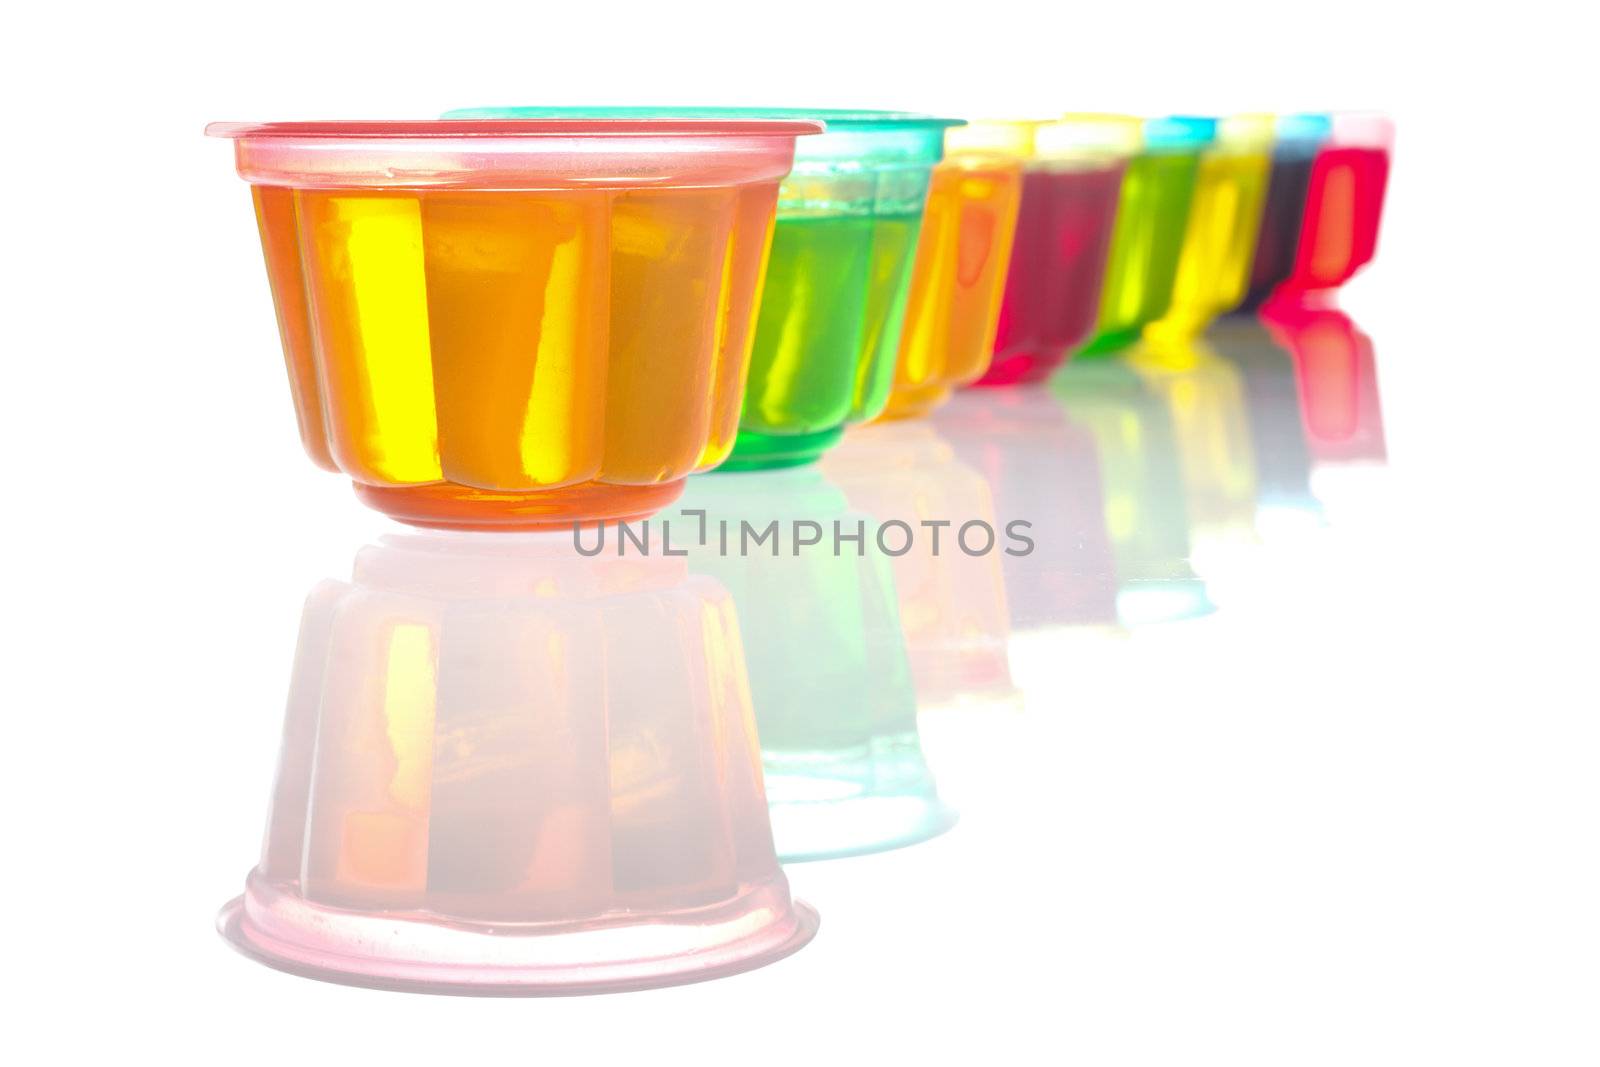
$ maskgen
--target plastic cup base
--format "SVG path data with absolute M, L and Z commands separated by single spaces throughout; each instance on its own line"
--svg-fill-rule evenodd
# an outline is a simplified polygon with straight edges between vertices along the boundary
M 318 981 L 382 990 L 440 995 L 499 997 L 571 996 L 633 991 L 713 980 L 760 968 L 793 954 L 811 941 L 821 924 L 817 912 L 802 901 L 793 901 L 784 924 L 769 924 L 706 951 L 688 951 L 668 957 L 643 960 L 575 961 L 568 952 L 564 961 L 539 963 L 533 952 L 516 964 L 502 959 L 492 964 L 388 957 L 380 958 L 337 953 L 321 946 L 281 940 L 256 929 L 247 916 L 246 898 L 242 895 L 225 905 L 216 919 L 219 933 L 242 955 L 277 970 Z M 349 917 L 338 910 L 307 905 L 320 919 Z M 399 929 L 406 922 L 363 917 L 391 930 Z M 603 937 L 612 930 L 568 935 L 574 937 Z M 468 934 L 504 943 L 505 935 Z
M 365 504 L 398 521 L 420 527 L 437 529 L 523 532 L 556 529 L 606 522 L 636 521 L 648 517 L 676 500 L 684 489 L 684 478 L 675 481 L 641 485 L 625 485 L 591 482 L 532 492 L 510 492 L 480 489 L 449 483 L 392 487 L 354 483 L 357 497 Z
M 1142 336 L 1142 325 L 1125 329 L 1103 333 L 1097 336 L 1077 354 L 1079 358 L 1093 358 L 1109 356 L 1120 352 L 1134 345 Z
M 1200 578 L 1185 579 L 1143 580 L 1132 583 L 1117 593 L 1117 613 L 1119 621 L 1126 626 L 1137 626 L 1187 620 L 1210 615 L 1218 609 L 1209 596 L 1205 584 Z
M 956 811 L 937 797 L 906 795 L 898 796 L 865 796 L 831 802 L 774 803 L 770 807 L 774 837 L 780 862 L 791 863 L 863 856 L 917 845 L 949 831 L 960 820 Z
M 1042 349 L 1028 348 L 995 355 L 989 368 L 981 378 L 970 384 L 967 388 L 991 388 L 1030 384 L 1046 380 L 1067 361 L 1071 349 Z
M 918 387 L 906 387 L 893 391 L 885 408 L 876 421 L 880 423 L 921 417 L 941 406 L 948 400 L 952 392 L 952 386 L 945 384 L 934 384 Z
M 766 434 L 740 430 L 730 457 L 714 470 L 718 472 L 731 472 L 774 469 L 798 466 L 813 462 L 841 439 L 844 431 L 841 426 L 811 433 L 788 435 Z

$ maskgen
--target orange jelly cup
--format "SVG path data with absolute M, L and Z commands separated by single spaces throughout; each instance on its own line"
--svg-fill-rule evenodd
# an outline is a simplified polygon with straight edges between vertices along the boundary
M 718 465 L 733 447 L 779 183 L 791 169 L 796 137 L 823 129 L 811 121 L 611 120 L 433 120 L 427 121 L 212 124 L 206 133 L 234 140 L 237 170 L 251 186 L 302 442 L 317 465 L 349 474 L 362 501 L 396 519 L 419 526 L 520 530 L 647 516 L 677 498 L 686 475 Z

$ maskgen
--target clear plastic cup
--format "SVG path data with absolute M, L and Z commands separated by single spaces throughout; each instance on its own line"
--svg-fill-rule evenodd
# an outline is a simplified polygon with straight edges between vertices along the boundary
M 688 576 L 681 559 L 579 557 L 568 533 L 487 537 L 445 533 L 393 536 L 358 553 L 352 581 L 319 584 L 305 604 L 277 779 L 261 861 L 218 921 L 238 949 L 275 967 L 328 981 L 428 992 L 507 995 L 600 992 L 701 980 L 760 966 L 803 947 L 818 927 L 815 912 L 793 900 L 774 853 L 736 617 L 728 593 L 708 578 Z
M 722 470 L 739 470 L 781 467 L 811 462 L 839 441 L 846 425 L 875 419 L 888 403 L 932 169 L 942 156 L 944 131 L 960 121 L 898 112 L 779 108 L 573 108 L 507 107 L 449 111 L 451 117 L 497 118 L 600 117 L 807 119 L 826 123 L 824 135 L 804 139 L 797 147 L 793 172 L 783 184 L 752 347 L 738 438 Z
M 400 520 L 423 526 L 524 529 L 646 515 L 676 498 L 688 473 L 716 464 L 732 445 L 745 366 L 745 349 L 781 178 L 790 170 L 796 137 L 822 129 L 809 121 L 549 121 L 213 124 L 207 133 L 234 140 L 238 173 L 251 184 L 302 440 L 314 463 L 350 475 L 362 501 Z

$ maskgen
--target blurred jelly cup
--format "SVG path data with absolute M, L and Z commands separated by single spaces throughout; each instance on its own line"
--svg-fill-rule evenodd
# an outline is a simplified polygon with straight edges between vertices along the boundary
M 737 440 L 723 470 L 771 468 L 810 462 L 838 441 L 846 425 L 877 418 L 888 401 L 910 287 L 913 261 L 933 167 L 942 157 L 944 130 L 960 121 L 884 111 L 690 107 L 684 108 L 486 108 L 449 112 L 450 117 L 544 118 L 549 116 L 710 118 L 758 120 L 797 119 L 825 122 L 828 131 L 799 143 L 792 173 L 782 186 L 760 305 Z
M 1307 189 L 1303 223 L 1293 269 L 1278 291 L 1288 293 L 1327 290 L 1341 286 L 1374 257 L 1389 171 L 1394 129 L 1390 120 L 1373 114 L 1333 114 L 1329 138 L 1312 163 Z
M 1146 333 L 1159 337 L 1186 338 L 1199 334 L 1214 318 L 1237 307 L 1246 295 L 1269 176 L 1274 123 L 1271 115 L 1239 115 L 1219 120 L 1215 141 L 1201 154 L 1193 198 L 1180 251 L 1168 313 L 1146 327 Z
M 1122 188 L 1094 335 L 1082 354 L 1095 355 L 1118 351 L 1136 341 L 1146 325 L 1164 316 L 1169 309 L 1202 155 L 1215 139 L 1216 120 L 1196 117 L 1168 117 L 1143 121 L 1144 148 L 1129 164 Z M 1139 121 L 1110 116 L 1102 121 L 1120 122 Z
M 945 131 L 945 159 L 934 169 L 912 274 L 911 286 L 890 395 L 881 418 L 896 419 L 922 415 L 945 401 L 953 389 L 978 379 L 990 365 L 1020 204 L 1023 162 L 1031 150 L 1031 138 L 1025 125 L 988 123 L 977 128 L 957 127 Z
M 240 951 L 282 970 L 353 984 L 439 993 L 560 994 L 639 988 L 714 977 L 768 963 L 802 947 L 817 930 L 816 913 L 794 900 L 775 856 L 733 603 L 713 579 L 688 575 L 683 559 L 579 557 L 567 532 L 489 537 L 419 532 L 386 538 L 358 553 L 350 582 L 323 581 L 306 600 L 291 682 L 279 766 L 260 862 L 219 920 L 224 933 Z
M 1304 218 L 1307 194 L 1313 162 L 1332 129 L 1332 121 L 1324 114 L 1299 114 L 1278 117 L 1275 122 L 1270 174 L 1250 274 L 1248 291 L 1240 309 L 1252 311 L 1261 306 L 1293 271 Z
M 1069 116 L 1063 119 L 975 122 L 961 132 L 960 145 L 1014 145 L 1024 160 L 1021 201 L 990 365 L 978 385 L 1004 385 L 1043 379 L 1089 337 L 1094 327 L 1125 168 L 1142 143 L 1142 128 L 1138 120 L 1114 121 L 1098 116 Z
M 820 131 L 820 123 L 800 121 L 548 121 L 214 123 L 206 132 L 234 140 L 238 174 L 250 182 L 303 442 L 317 465 L 349 474 L 362 501 L 396 519 L 423 526 L 503 529 L 642 517 L 676 498 L 688 473 L 718 464 L 732 446 L 751 318 L 781 180 L 791 166 L 796 136 Z

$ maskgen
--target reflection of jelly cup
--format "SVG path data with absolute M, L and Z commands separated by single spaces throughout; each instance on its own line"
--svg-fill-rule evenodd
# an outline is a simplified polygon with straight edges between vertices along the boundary
M 1355 114 L 1337 114 L 1332 117 L 1332 133 L 1312 164 L 1307 188 L 1304 217 L 1293 270 L 1283 284 L 1282 291 L 1295 292 L 1338 288 L 1374 257 L 1388 177 L 1394 126 L 1383 117 Z
M 1217 355 L 1237 368 L 1243 384 L 1252 451 L 1256 468 L 1258 529 L 1262 516 L 1296 512 L 1315 522 L 1320 520 L 1321 508 L 1309 489 L 1311 459 L 1299 402 L 1295 367 L 1289 350 L 1277 343 L 1264 325 L 1255 317 L 1236 316 L 1217 323 L 1205 336 Z
M 919 241 L 891 392 L 883 418 L 917 417 L 942 403 L 954 388 L 976 380 L 986 371 L 991 360 L 1018 215 L 1022 178 L 1022 161 L 1032 148 L 1022 126 L 1011 124 L 1022 136 L 1008 142 L 1002 138 L 966 137 L 967 127 L 947 130 L 945 159 L 934 170 Z
M 998 552 L 1004 583 L 1004 600 L 1009 616 L 1008 666 L 1019 634 L 1079 627 L 1110 627 L 1116 625 L 1116 576 L 1104 509 L 1100 466 L 1093 438 L 1085 429 L 1070 422 L 1051 392 L 1042 388 L 965 391 L 930 420 L 941 438 L 950 445 L 964 468 L 977 472 L 989 490 L 996 528 L 1005 531 L 1005 549 Z
M 1071 116 L 1060 120 L 975 123 L 960 132 L 958 144 L 1018 144 L 1025 158 L 1018 222 L 1005 282 L 991 365 L 978 384 L 1002 385 L 1043 379 L 1089 337 L 1096 319 L 1127 158 L 1138 151 L 1143 132 L 1138 121 L 1113 122 L 1092 116 Z
M 1176 441 L 1190 535 L 1190 557 L 1195 568 L 1214 590 L 1258 544 L 1255 529 L 1257 485 L 1255 460 L 1248 424 L 1243 377 L 1231 362 L 1218 356 L 1205 339 L 1170 337 L 1159 341 L 1145 340 L 1129 352 L 1127 363 L 1165 403 Z
M 1253 310 L 1265 302 L 1293 270 L 1303 223 L 1307 191 L 1314 159 L 1331 131 L 1331 122 L 1325 115 L 1282 115 L 1276 120 L 1269 178 L 1250 274 L 1248 290 L 1240 309 Z
M 244 952 L 283 970 L 354 984 L 445 993 L 562 994 L 645 987 L 708 978 L 758 966 L 802 947 L 817 929 L 815 913 L 792 901 L 772 846 L 736 621 L 727 593 L 708 579 L 686 577 L 681 561 L 581 559 L 563 535 L 474 539 L 447 535 L 390 539 L 359 554 L 352 584 L 324 582 L 307 601 L 291 690 L 280 767 L 261 862 L 221 921 L 225 935 Z
M 752 348 L 738 437 L 724 470 L 778 467 L 810 462 L 836 442 L 843 426 L 876 418 L 888 401 L 932 168 L 941 159 L 944 130 L 956 121 L 890 112 L 746 108 L 490 108 L 451 112 L 452 117 L 539 117 L 560 116 L 818 120 L 826 123 L 827 132 L 798 144 L 793 171 L 782 187 Z
M 1339 309 L 1297 299 L 1292 293 L 1269 302 L 1261 311 L 1261 321 L 1292 354 L 1297 374 L 1305 432 L 1314 462 L 1321 463 L 1386 462 L 1386 444 L 1377 379 L 1374 347 L 1371 338 Z
M 732 531 L 724 548 L 720 534 L 690 552 L 690 569 L 714 577 L 731 592 L 737 605 L 760 743 L 774 839 L 784 862 L 864 854 L 913 845 L 951 828 L 957 816 L 941 799 L 919 743 L 917 705 L 900 624 L 891 562 L 877 549 L 875 524 L 863 514 L 848 510 L 844 497 L 817 466 L 693 480 L 682 507 L 704 509 L 709 524 L 727 523 Z M 757 532 L 775 524 L 778 541 L 748 549 L 739 530 L 745 523 Z M 815 523 L 818 542 L 806 548 L 792 543 L 797 523 Z M 835 522 L 845 539 L 835 544 Z
M 1246 297 L 1269 175 L 1274 122 L 1268 115 L 1239 115 L 1218 121 L 1216 140 L 1201 154 L 1192 201 L 1174 277 L 1170 305 L 1165 315 L 1145 327 L 1154 336 L 1191 337 L 1200 333 L 1212 319 L 1237 307 Z
M 417 525 L 514 529 L 646 515 L 674 499 L 686 474 L 718 462 L 732 445 L 748 332 L 780 180 L 789 170 L 796 136 L 820 129 L 814 122 L 509 122 L 216 124 L 207 132 L 234 139 L 239 173 L 251 184 L 303 441 L 318 465 L 350 474 L 365 503 Z
M 1206 615 L 1215 610 L 1205 583 L 1191 567 L 1192 535 L 1179 441 L 1168 404 L 1125 360 L 1074 361 L 1051 380 L 1051 387 L 1073 422 L 1092 432 L 1100 459 L 1106 527 L 1113 551 L 1117 576 L 1117 616 L 1127 626 Z
M 1121 191 L 1094 336 L 1083 354 L 1102 354 L 1120 350 L 1137 340 L 1144 326 L 1162 317 L 1168 311 L 1190 212 L 1202 152 L 1214 141 L 1216 120 L 1190 117 L 1167 117 L 1143 122 L 1144 149 L 1129 164 Z
M 852 505 L 872 515 L 878 522 L 903 521 L 920 535 L 892 563 L 899 618 L 915 685 L 919 710 L 959 703 L 1003 704 L 1016 695 L 1007 656 L 1008 614 L 1002 565 L 1006 547 L 1016 548 L 996 516 L 987 480 L 957 458 L 952 447 L 927 420 L 878 424 L 852 431 L 846 446 L 822 459 L 822 472 L 845 492 Z M 983 552 L 991 535 L 996 544 Z

